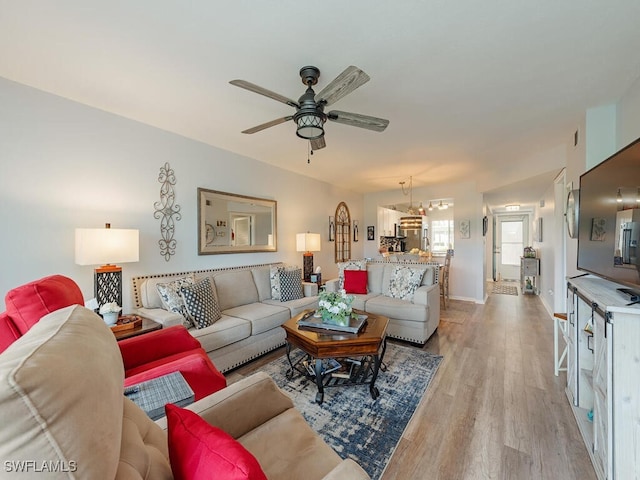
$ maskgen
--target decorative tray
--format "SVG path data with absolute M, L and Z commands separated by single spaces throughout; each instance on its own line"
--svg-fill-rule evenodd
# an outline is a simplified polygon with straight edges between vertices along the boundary
M 298 322 L 298 326 L 304 329 L 321 330 L 357 334 L 361 330 L 365 323 L 367 315 L 358 315 L 357 318 L 351 318 L 349 325 L 338 325 L 323 322 L 322 318 L 316 317 L 314 315 L 314 310 L 304 315 Z
M 117 323 L 109 328 L 114 332 L 133 329 L 142 325 L 142 317 L 135 315 L 124 315 L 119 317 Z

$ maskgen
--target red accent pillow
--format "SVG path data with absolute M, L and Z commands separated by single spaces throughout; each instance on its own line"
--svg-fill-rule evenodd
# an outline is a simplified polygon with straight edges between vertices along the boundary
M 344 286 L 346 293 L 357 294 L 367 294 L 367 279 L 368 279 L 366 270 L 344 270 Z
M 165 407 L 168 429 L 168 444 L 171 467 L 175 480 L 229 479 L 234 480 L 268 480 L 256 458 L 237 441 L 223 430 L 209 424 L 195 413 L 168 403 Z

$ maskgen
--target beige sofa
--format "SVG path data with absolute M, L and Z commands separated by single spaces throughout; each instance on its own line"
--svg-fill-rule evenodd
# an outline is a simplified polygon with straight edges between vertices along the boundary
M 154 422 L 139 408 L 122 394 L 124 373 L 119 350 L 112 332 L 96 314 L 82 306 L 71 306 L 47 315 L 0 355 L 0 457 L 5 475 L 12 478 L 76 478 L 81 479 L 164 480 L 173 478 L 169 457 L 166 417 Z M 312 431 L 290 401 L 266 374 L 255 374 L 188 406 L 208 422 L 228 432 L 254 455 L 268 479 L 367 479 L 366 473 L 352 460 L 343 460 Z M 215 464 L 204 467 L 215 471 Z
M 160 283 L 165 283 L 189 275 L 194 275 L 196 281 L 208 276 L 212 279 L 222 314 L 221 318 L 212 325 L 201 329 L 189 328 L 190 333 L 198 339 L 216 367 L 223 373 L 285 344 L 285 332 L 280 326 L 287 320 L 306 309 L 317 309 L 317 284 L 303 282 L 303 298 L 283 302 L 272 299 L 270 272 L 272 266 L 283 267 L 282 263 L 268 264 L 157 275 L 134 277 L 133 282 L 134 304 L 139 314 L 161 323 L 165 326 L 181 324 L 183 320 L 182 316 L 164 309 L 156 287 Z
M 327 281 L 326 286 L 327 291 L 337 291 L 341 288 L 344 269 L 367 269 L 367 294 L 354 294 L 353 308 L 376 314 L 387 316 L 390 320 L 387 330 L 387 335 L 391 337 L 420 344 L 424 344 L 438 327 L 440 315 L 440 294 L 438 282 L 438 266 L 418 262 L 414 263 L 406 262 L 399 263 L 382 261 L 383 262 L 359 260 L 338 264 L 340 273 L 338 278 Z M 389 293 L 391 283 L 397 268 L 410 268 L 424 272 L 421 277 L 419 285 L 410 299 L 392 298 Z

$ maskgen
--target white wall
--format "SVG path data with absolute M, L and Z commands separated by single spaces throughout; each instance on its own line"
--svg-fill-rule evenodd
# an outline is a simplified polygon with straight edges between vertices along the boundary
M 540 259 L 540 272 L 538 288 L 540 297 L 548 310 L 554 311 L 554 296 L 557 289 L 561 295 L 564 295 L 564 291 L 555 285 L 555 274 L 558 263 L 562 261 L 562 252 L 556 248 L 558 231 L 555 210 L 556 205 L 555 196 L 555 185 L 552 183 L 545 192 L 533 217 L 533 228 L 539 229 L 539 219 L 542 219 L 542 241 L 535 241 L 535 235 L 534 238 L 533 247 L 535 248 Z
M 626 93 L 617 104 L 617 122 L 616 127 L 617 151 L 631 143 L 640 137 L 640 77 Z
M 322 233 L 322 251 L 315 254 L 315 265 L 321 265 L 326 279 L 338 274 L 334 262 L 333 244 L 327 241 L 328 219 L 340 201 L 346 201 L 353 219 L 363 219 L 363 196 L 195 141 L 55 96 L 0 78 L 0 226 L 0 311 L 4 309 L 4 295 L 10 289 L 43 276 L 58 273 L 69 276 L 78 282 L 86 298 L 93 297 L 93 268 L 74 265 L 74 228 L 79 227 L 101 227 L 108 221 L 115 228 L 135 228 L 140 230 L 140 262 L 123 265 L 123 294 L 125 311 L 131 307 L 130 278 L 137 275 L 280 261 L 301 265 L 301 255 L 295 251 L 295 234 L 308 231 Z M 197 187 L 273 199 L 278 202 L 278 252 L 267 253 L 197 256 Z M 181 207 L 182 219 L 176 222 L 177 251 L 168 263 L 159 253 L 160 223 L 154 217 L 154 203 L 160 200 L 159 169 L 168 161 L 176 174 L 176 203 Z M 361 241 L 352 245 L 354 258 L 362 257 L 363 241 L 361 233 Z
M 600 163 L 617 151 L 616 144 L 616 105 L 606 105 L 587 109 L 586 116 L 586 168 L 589 169 Z

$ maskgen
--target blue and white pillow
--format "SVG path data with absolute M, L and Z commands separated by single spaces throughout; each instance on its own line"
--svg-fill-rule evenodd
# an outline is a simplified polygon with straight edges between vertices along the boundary
M 279 272 L 280 292 L 280 301 L 283 302 L 303 298 L 302 281 L 302 270 L 298 268 L 293 270 L 285 269 Z
M 156 287 L 163 306 L 166 310 L 183 315 L 183 325 L 187 328 L 194 326 L 188 316 L 183 299 L 180 294 L 180 289 L 185 286 L 193 285 L 195 283 L 193 275 L 191 275 L 171 281 L 167 283 L 158 283 Z
M 280 300 L 281 296 L 280 272 L 284 270 L 284 266 L 273 266 L 273 264 L 270 268 L 270 274 L 271 296 L 272 300 Z
M 417 289 L 421 284 L 425 269 L 414 268 L 402 265 L 396 265 L 393 271 L 389 285 L 389 290 L 386 294 L 390 297 L 405 300 L 412 300 Z
M 197 330 L 211 325 L 221 318 L 221 311 L 212 287 L 210 278 L 206 277 L 195 284 L 182 287 L 180 293 L 184 302 L 187 313 Z

